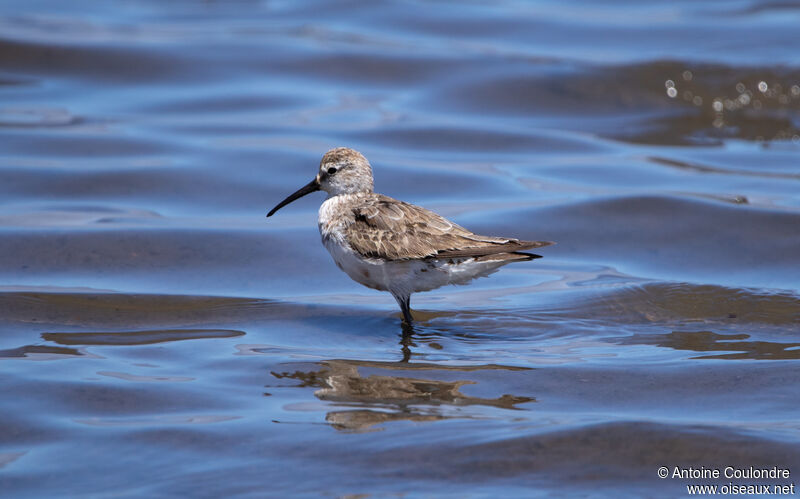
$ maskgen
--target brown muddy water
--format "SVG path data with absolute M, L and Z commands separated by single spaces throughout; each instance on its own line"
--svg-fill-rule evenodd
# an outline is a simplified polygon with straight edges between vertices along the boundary
M 800 65 L 797 4 L 789 2 L 516 2 L 207 2 L 5 0 L 0 9 L 0 495 L 10 497 L 380 497 L 683 496 L 691 484 L 789 486 L 800 478 Z M 362 151 L 373 162 L 377 191 L 430 208 L 477 232 L 558 241 L 540 260 L 506 266 L 487 280 L 415 295 L 412 303 L 420 320 L 410 345 L 401 345 L 400 313 L 390 295 L 362 288 L 337 269 L 319 241 L 315 216 L 323 195 L 308 196 L 266 220 L 267 209 L 311 179 L 325 150 L 342 144 Z M 784 478 L 671 478 L 675 468 L 719 469 L 788 468 Z

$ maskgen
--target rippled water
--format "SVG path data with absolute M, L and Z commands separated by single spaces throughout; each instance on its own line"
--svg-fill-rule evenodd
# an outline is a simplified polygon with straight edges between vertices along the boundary
M 385 496 L 682 495 L 689 480 L 657 478 L 658 466 L 778 466 L 793 470 L 788 483 L 800 477 L 800 54 L 797 49 L 800 8 L 789 2 L 494 2 L 400 1 L 370 5 L 352 2 L 69 2 L 8 0 L 0 4 L 0 360 L 0 485 L 9 496 Z M 308 196 L 267 221 L 263 215 L 279 200 L 311 179 L 323 152 L 340 144 L 356 148 L 371 160 L 380 192 L 434 209 L 477 232 L 558 241 L 536 261 L 506 266 L 491 278 L 412 297 L 419 323 L 411 344 L 402 345 L 398 311 L 390 295 L 362 288 L 337 270 L 319 241 L 315 214 L 323 196 Z

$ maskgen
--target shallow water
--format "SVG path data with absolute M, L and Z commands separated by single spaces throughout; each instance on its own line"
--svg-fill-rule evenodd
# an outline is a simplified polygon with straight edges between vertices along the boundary
M 470 497 L 580 495 L 677 496 L 696 480 L 657 478 L 657 467 L 783 467 L 793 472 L 789 480 L 737 480 L 733 483 L 794 484 L 800 471 L 800 160 L 800 53 L 797 49 L 800 7 L 782 2 L 558 2 L 394 2 L 368 6 L 350 2 L 65 2 L 9 0 L 0 4 L 0 371 L 0 485 L 8 496 L 415 496 Z M 418 323 L 412 342 L 401 342 L 400 315 L 391 296 L 360 287 L 337 269 L 319 241 L 315 215 L 323 195 L 307 196 L 266 221 L 267 209 L 312 178 L 323 151 L 340 144 L 356 148 L 370 158 L 380 192 L 434 209 L 476 232 L 558 241 L 540 260 L 506 266 L 488 279 L 413 296 Z

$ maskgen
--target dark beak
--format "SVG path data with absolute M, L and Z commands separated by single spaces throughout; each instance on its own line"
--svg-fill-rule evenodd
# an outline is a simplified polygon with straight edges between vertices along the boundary
M 273 208 L 266 216 L 269 217 L 273 215 L 279 209 L 295 200 L 300 198 L 310 193 L 320 190 L 319 180 L 316 178 L 308 184 L 301 188 L 297 191 L 290 195 Z

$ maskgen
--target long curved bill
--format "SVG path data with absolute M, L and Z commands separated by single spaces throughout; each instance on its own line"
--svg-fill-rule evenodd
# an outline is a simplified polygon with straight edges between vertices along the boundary
M 319 182 L 317 178 L 311 181 L 311 182 L 290 195 L 273 208 L 266 216 L 269 217 L 273 215 L 277 211 L 284 206 L 310 193 L 320 190 Z

